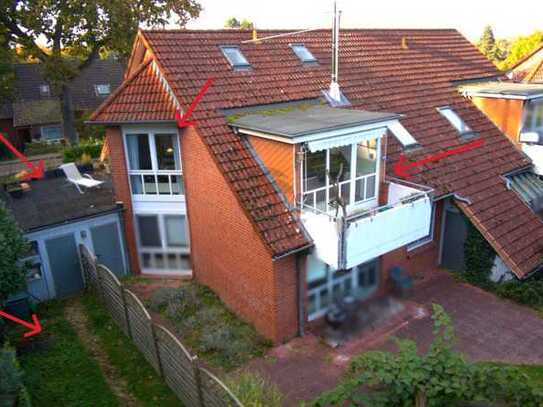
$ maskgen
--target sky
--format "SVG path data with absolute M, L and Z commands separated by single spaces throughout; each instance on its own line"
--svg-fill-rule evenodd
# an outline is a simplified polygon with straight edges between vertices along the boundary
M 342 27 L 371 28 L 456 28 L 469 39 L 474 41 L 479 38 L 485 25 L 491 25 L 497 38 L 531 34 L 536 29 L 543 30 L 543 0 L 521 0 L 522 7 L 514 7 L 510 1 L 496 0 L 380 0 L 338 0 L 338 6 L 342 11 Z M 198 19 L 189 23 L 187 28 L 222 28 L 226 19 L 233 16 L 241 20 L 245 18 L 256 24 L 257 28 L 304 28 L 331 27 L 333 0 L 199 0 L 203 7 L 203 11 Z M 527 3 L 533 3 L 533 7 L 528 7 Z

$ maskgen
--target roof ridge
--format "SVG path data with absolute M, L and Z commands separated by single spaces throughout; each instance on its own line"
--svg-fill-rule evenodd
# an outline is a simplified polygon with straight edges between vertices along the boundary
M 196 29 L 170 28 L 168 29 L 140 29 L 141 32 L 146 33 L 169 33 L 167 32 L 176 33 L 203 33 L 207 32 L 212 33 L 234 33 L 243 32 L 252 33 L 253 29 L 227 28 L 210 28 Z M 354 28 L 342 28 L 341 31 L 371 31 L 378 32 L 378 31 L 385 32 L 406 31 L 419 32 L 417 31 L 426 32 L 460 32 L 455 28 L 450 27 L 448 28 L 370 28 Z M 256 27 L 257 32 L 294 32 L 298 30 L 303 30 L 303 28 L 265 28 L 260 29 Z M 307 32 L 324 31 L 330 31 L 330 28 L 320 27 Z
M 134 80 L 145 68 L 150 65 L 153 59 L 149 59 L 148 61 L 142 62 L 138 68 L 126 79 L 122 83 L 101 105 L 97 108 L 89 118 L 88 121 L 94 121 L 99 114 L 114 101 L 114 100 L 130 83 L 134 81 Z
M 525 77 L 526 81 L 531 82 L 539 71 L 543 66 L 543 57 L 542 60 L 537 64 L 536 65 L 535 69 L 534 69 Z M 543 46 L 540 48 L 543 49 Z

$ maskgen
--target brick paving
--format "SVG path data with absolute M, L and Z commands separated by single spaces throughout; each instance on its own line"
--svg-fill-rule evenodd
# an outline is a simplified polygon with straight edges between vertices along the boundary
M 353 355 L 372 349 L 394 350 L 396 345 L 389 339 L 393 336 L 413 339 L 418 343 L 420 351 L 426 351 L 433 338 L 430 312 L 432 303 L 440 303 L 452 317 L 458 338 L 458 348 L 468 359 L 476 361 L 496 361 L 517 364 L 543 364 L 543 348 L 537 346 L 543 339 L 543 319 L 531 309 L 503 300 L 475 287 L 455 281 L 453 277 L 445 272 L 439 272 L 417 285 L 412 298 L 405 303 L 406 310 L 386 323 L 336 349 L 332 349 L 324 344 L 320 338 L 310 334 L 272 349 L 266 357 L 251 362 L 246 369 L 259 372 L 276 384 L 285 395 L 289 406 L 299 405 L 302 400 L 312 400 L 322 392 L 333 388 L 348 365 Z

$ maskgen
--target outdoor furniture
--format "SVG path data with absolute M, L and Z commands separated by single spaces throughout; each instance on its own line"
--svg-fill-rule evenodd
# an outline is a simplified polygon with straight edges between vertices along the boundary
M 97 180 L 88 174 L 81 175 L 75 163 L 68 163 L 60 166 L 59 168 L 62 169 L 68 181 L 74 184 L 78 190 L 80 194 L 84 193 L 81 187 L 90 188 L 98 187 L 105 182 Z
M 412 278 L 408 275 L 406 271 L 399 267 L 395 266 L 390 269 L 389 273 L 392 281 L 394 285 L 395 292 L 402 298 L 407 297 L 411 293 L 413 286 L 413 282 Z

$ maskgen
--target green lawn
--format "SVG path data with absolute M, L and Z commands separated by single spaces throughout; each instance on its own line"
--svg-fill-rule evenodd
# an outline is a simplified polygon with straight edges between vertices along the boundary
M 38 312 L 44 331 L 25 346 L 19 343 L 20 362 L 25 374 L 25 383 L 34 406 L 46 407 L 51 406 L 99 406 L 104 407 L 119 406 L 118 401 L 107 385 L 97 363 L 85 349 L 69 323 L 63 317 L 63 304 L 59 302 L 53 302 L 39 307 Z
M 93 294 L 87 294 L 81 299 L 90 324 L 89 328 L 99 339 L 101 348 L 106 352 L 111 363 L 127 383 L 129 392 L 145 406 L 179 406 L 180 402 L 174 394 L 166 385 L 147 362 L 139 351 L 114 323 L 105 309 Z

